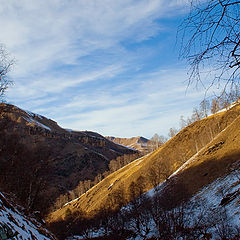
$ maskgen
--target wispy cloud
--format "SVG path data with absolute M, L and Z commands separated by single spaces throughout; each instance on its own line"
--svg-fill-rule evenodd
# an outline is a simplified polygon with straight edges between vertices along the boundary
M 184 100 L 186 88 L 182 82 L 186 79 L 185 70 L 181 70 L 174 62 L 176 58 L 171 52 L 170 42 L 174 42 L 173 38 L 173 29 L 165 22 L 183 14 L 186 10 L 186 0 L 173 0 L 169 1 L 159 0 L 77 0 L 55 0 L 49 1 L 11 0 L 13 1 L 2 1 L 0 11 L 1 35 L 0 39 L 17 60 L 17 64 L 11 76 L 15 79 L 15 86 L 8 92 L 8 100 L 24 108 L 41 113 L 58 121 L 65 127 L 79 129 L 95 130 L 103 134 L 127 136 L 143 134 L 149 136 L 156 131 L 166 133 L 166 129 L 178 121 L 175 116 L 188 112 L 194 102 L 201 97 L 202 92 L 196 92 L 188 96 L 188 100 Z M 187 107 L 178 107 L 186 104 Z
M 167 135 L 169 128 L 174 126 L 178 128 L 179 119 L 181 115 L 187 116 L 191 114 L 192 108 L 197 105 L 204 96 L 205 89 L 199 90 L 192 89 L 186 92 L 186 85 L 182 83 L 187 77 L 185 71 L 180 69 L 174 69 L 174 73 L 172 70 L 164 71 L 160 70 L 154 73 L 135 76 L 135 80 L 128 83 L 123 83 L 117 86 L 113 85 L 107 90 L 105 85 L 92 92 L 83 93 L 75 96 L 67 102 L 57 106 L 47 107 L 46 109 L 36 108 L 35 111 L 41 113 L 47 113 L 48 116 L 54 116 L 57 121 L 63 126 L 67 128 L 72 128 L 76 130 L 90 130 L 99 132 L 105 135 L 125 136 L 142 135 L 149 137 L 156 132 Z
M 39 1 L 19 0 L 1 2 L 0 18 L 1 26 L 1 40 L 11 50 L 18 60 L 18 66 L 15 71 L 16 75 L 22 74 L 37 73 L 46 71 L 57 64 L 78 64 L 81 57 L 87 56 L 93 54 L 98 50 L 117 51 L 124 51 L 121 44 L 124 41 L 130 41 L 134 42 L 148 39 L 155 35 L 161 28 L 161 24 L 155 22 L 155 20 L 170 12 L 179 5 L 173 1 L 152 0 L 148 1 L 138 0 L 120 0 L 112 1 L 106 0 L 98 1 L 100 0 L 87 1 L 89 0 L 71 1 L 56 0 L 50 2 L 46 0 Z
M 35 78 L 33 77 L 29 83 L 27 81 L 26 85 L 22 85 L 22 84 L 17 82 L 15 88 L 9 91 L 9 97 L 13 99 L 30 99 L 34 100 L 36 96 L 39 97 L 45 97 L 49 94 L 59 94 L 69 88 L 73 88 L 83 83 L 102 80 L 104 78 L 112 78 L 120 72 L 123 71 L 123 66 L 118 66 L 112 65 L 105 68 L 88 73 L 84 73 L 78 76 L 69 76 L 63 73 L 59 77 L 51 76 L 51 74 L 40 77 Z

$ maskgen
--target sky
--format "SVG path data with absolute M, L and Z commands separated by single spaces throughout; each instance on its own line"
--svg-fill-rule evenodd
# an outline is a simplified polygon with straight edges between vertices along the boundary
M 50 0 L 14 0 L 8 1 L 0 0 L 0 22 L 1 26 L 0 43 L 4 44 L 11 57 L 14 57 L 16 63 L 10 74 L 11 79 L 16 83 L 7 91 L 7 102 L 57 121 L 60 126 L 69 129 L 94 131 L 106 136 L 126 137 L 139 136 L 150 138 L 156 133 L 160 135 L 167 135 L 170 127 L 178 128 L 180 116 L 189 116 L 194 108 L 204 99 L 206 89 L 199 87 L 191 86 L 187 89 L 188 69 L 186 62 L 179 60 L 179 45 L 176 39 L 176 33 L 179 25 L 188 12 L 187 0 Z

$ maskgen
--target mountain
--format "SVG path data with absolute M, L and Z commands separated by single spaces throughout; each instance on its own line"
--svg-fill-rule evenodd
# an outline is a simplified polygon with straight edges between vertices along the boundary
M 43 213 L 47 213 L 50 207 L 53 207 L 57 198 L 62 194 L 67 193 L 76 187 L 81 180 L 93 180 L 99 173 L 103 173 L 109 169 L 108 165 L 111 160 L 123 155 L 136 153 L 136 151 L 109 141 L 98 133 L 85 131 L 74 131 L 61 128 L 55 121 L 34 113 L 23 110 L 13 105 L 2 103 L 0 106 L 0 188 L 2 191 L 15 193 L 21 204 L 32 210 L 38 210 Z
M 104 179 L 79 198 L 68 204 L 63 208 L 56 211 L 49 215 L 48 220 L 50 222 L 64 221 L 66 210 L 70 211 L 73 216 L 82 211 L 87 216 L 94 216 L 105 209 L 118 209 L 135 199 L 143 193 L 153 189 L 163 182 L 165 187 L 160 190 L 168 209 L 173 208 L 183 201 L 188 201 L 203 189 L 218 180 L 232 174 L 233 168 L 239 161 L 240 157 L 240 150 L 239 146 L 240 136 L 240 104 L 236 103 L 229 109 L 207 117 L 190 125 L 185 128 L 154 152 L 134 161 L 110 175 Z M 223 196 L 227 189 L 223 190 Z
M 79 197 L 66 203 L 56 210 L 52 206 L 61 194 L 71 192 L 82 179 L 88 179 L 107 169 L 111 159 L 136 152 L 130 149 L 114 143 L 96 133 L 90 132 L 79 132 L 63 129 L 55 122 L 42 116 L 22 110 L 12 105 L 1 104 L 0 121 L 0 187 L 1 191 L 14 193 L 16 198 L 25 206 L 25 212 L 32 212 L 38 210 L 46 214 L 47 226 L 61 239 L 148 239 L 240 239 L 239 221 L 240 181 L 239 161 L 240 157 L 240 104 L 236 102 L 228 108 L 189 125 L 155 151 L 134 161 L 105 177 L 97 184 Z M 4 221 L 14 221 L 15 215 L 7 213 L 13 209 L 1 194 L 0 215 Z M 24 222 L 24 228 L 28 229 Z
M 19 211 L 13 204 L 8 201 L 4 195 L 0 192 L 0 239 L 27 239 L 48 240 L 52 240 L 56 239 L 53 234 L 52 234 L 44 227 L 43 223 L 38 222 L 36 219 L 28 217 Z
M 115 143 L 129 147 L 142 152 L 148 152 L 148 144 L 149 140 L 145 138 L 140 136 L 136 137 L 128 138 L 121 138 L 110 136 L 105 137 L 109 140 L 114 142 Z

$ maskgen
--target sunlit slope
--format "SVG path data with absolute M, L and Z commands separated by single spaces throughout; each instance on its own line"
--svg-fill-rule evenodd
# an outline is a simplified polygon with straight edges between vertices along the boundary
M 116 172 L 110 175 L 95 186 L 75 201 L 70 203 L 63 208 L 53 213 L 48 219 L 50 221 L 54 221 L 59 218 L 64 218 L 66 209 L 72 210 L 70 212 L 83 211 L 91 215 L 102 208 L 111 207 L 113 208 L 117 206 L 119 202 L 125 202 L 129 201 L 131 194 L 131 190 L 130 185 L 134 182 L 143 188 L 142 191 L 147 191 L 154 187 L 151 178 L 151 171 L 160 172 L 158 165 L 163 168 L 165 173 L 161 180 L 163 181 L 197 153 L 206 154 L 206 160 L 210 160 L 212 152 L 208 154 L 208 150 L 215 144 L 219 143 L 223 133 L 225 137 L 223 147 L 227 149 L 221 154 L 221 150 L 216 152 L 217 156 L 214 157 L 221 160 L 223 156 L 227 156 L 232 152 L 236 152 L 238 155 L 238 143 L 231 144 L 234 139 L 234 133 L 239 134 L 238 129 L 239 124 L 237 119 L 240 114 L 240 107 L 239 104 L 230 109 L 208 117 L 192 124 L 184 129 L 160 148 L 154 152 L 129 164 Z M 206 184 L 215 178 L 219 174 L 215 174 L 212 178 L 207 173 L 206 180 L 201 184 L 196 184 L 191 188 L 191 176 L 194 180 L 194 174 L 189 174 L 188 183 L 189 191 L 193 192 L 202 185 Z M 221 164 L 219 168 L 225 168 Z M 198 163 L 202 162 L 199 158 Z
M 166 192 L 171 192 L 173 198 L 175 194 L 181 187 L 180 193 L 183 195 L 179 198 L 186 198 L 190 197 L 194 195 L 204 187 L 216 180 L 218 178 L 223 177 L 230 174 L 235 170 L 239 169 L 240 157 L 240 115 L 225 129 L 215 137 L 213 141 L 211 142 L 183 165 L 175 175 L 171 177 L 170 181 L 167 183 Z

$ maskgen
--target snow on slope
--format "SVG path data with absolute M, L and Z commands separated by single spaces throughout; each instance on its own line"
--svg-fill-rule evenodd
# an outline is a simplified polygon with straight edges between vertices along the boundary
M 137 150 L 133 148 L 128 146 L 124 145 L 114 142 L 114 143 L 118 145 L 126 148 L 131 150 L 135 151 Z
M 226 215 L 228 216 L 228 223 L 233 226 L 240 226 L 240 207 L 239 203 L 240 199 L 240 171 L 235 170 L 226 176 L 219 178 L 210 184 L 205 187 L 191 199 L 191 202 L 195 202 L 200 199 L 204 203 L 205 207 L 213 210 L 213 214 L 219 213 L 224 210 Z
M 26 121 L 33 124 L 46 129 L 50 131 L 52 131 L 50 130 L 52 129 L 47 126 L 41 123 L 36 120 L 32 119 L 34 118 L 29 118 L 23 117 Z
M 7 232 L 2 229 L 10 229 L 11 234 L 13 234 L 16 236 L 12 239 L 27 239 L 48 240 L 55 239 L 52 234 L 50 234 L 47 230 L 43 228 L 41 224 L 32 219 L 31 220 L 26 217 L 9 204 L 2 193 L 0 193 L 0 232 Z M 9 239 L 11 238 L 7 238 L 5 239 Z M 0 238 L 1 240 L 1 235 Z
M 219 178 L 203 188 L 188 201 L 185 211 L 189 212 L 189 225 L 202 218 L 209 222 L 205 224 L 213 223 L 213 226 L 210 231 L 214 239 L 218 239 L 219 234 L 219 229 L 221 225 L 228 229 L 232 229 L 233 233 L 237 229 L 239 229 L 240 223 L 240 170 L 234 170 L 227 175 Z M 155 194 L 161 194 L 162 190 L 168 185 L 166 180 L 157 187 L 147 192 L 147 196 L 151 197 L 151 198 L 155 196 Z M 177 177 L 177 172 L 173 176 Z
M 228 234 L 229 239 L 239 239 L 236 234 L 239 229 L 240 223 L 240 170 L 234 170 L 227 175 L 217 179 L 203 188 L 196 194 L 184 205 L 184 209 L 182 213 L 181 207 L 171 210 L 171 214 L 165 216 L 170 216 L 174 211 L 177 215 L 179 210 L 182 216 L 177 220 L 181 221 L 181 218 L 184 222 L 184 226 L 188 229 L 195 229 L 195 235 L 198 230 L 196 230 L 198 226 L 202 229 L 198 239 L 210 239 L 219 240 L 224 232 Z M 141 234 L 137 234 L 136 236 L 128 238 L 128 240 L 143 240 L 149 238 L 158 236 L 156 223 L 151 217 L 148 221 L 148 231 L 146 232 L 144 228 L 142 230 L 142 225 L 139 225 Z M 105 231 L 101 228 L 97 229 L 93 228 L 88 231 L 92 238 L 96 237 L 100 237 L 104 238 Z M 154 198 L 155 194 L 160 193 L 161 195 L 161 190 L 167 185 L 167 181 L 166 181 L 159 185 L 158 191 L 156 190 L 147 193 L 150 198 Z M 82 236 L 73 236 L 66 239 L 70 240 L 89 239 L 84 235 Z M 121 209 L 126 212 L 131 209 L 131 205 L 129 204 Z M 204 238 L 204 230 L 212 238 Z M 179 235 L 175 239 L 185 239 L 187 238 L 182 238 L 180 230 Z M 132 231 L 131 224 L 129 224 L 127 229 Z M 173 176 L 177 178 L 177 174 Z
M 21 109 L 24 111 L 30 116 L 34 118 L 36 116 L 41 119 L 43 119 L 43 116 L 40 115 L 27 110 L 25 110 Z
M 240 170 L 237 168 L 227 175 L 221 178 L 216 179 L 215 181 L 210 184 L 206 186 L 201 190 L 190 200 L 190 204 L 200 200 L 200 201 L 204 202 L 206 208 L 210 208 L 212 209 L 219 210 L 224 207 L 226 211 L 228 216 L 230 216 L 232 223 L 240 226 L 240 203 L 239 205 L 240 197 Z M 168 183 L 166 180 L 160 184 L 156 187 L 148 191 L 146 194 L 148 197 L 152 197 L 156 194 L 164 190 Z M 190 163 L 196 159 L 197 153 L 172 174 L 169 178 L 173 177 L 177 178 L 178 173 L 186 167 Z

